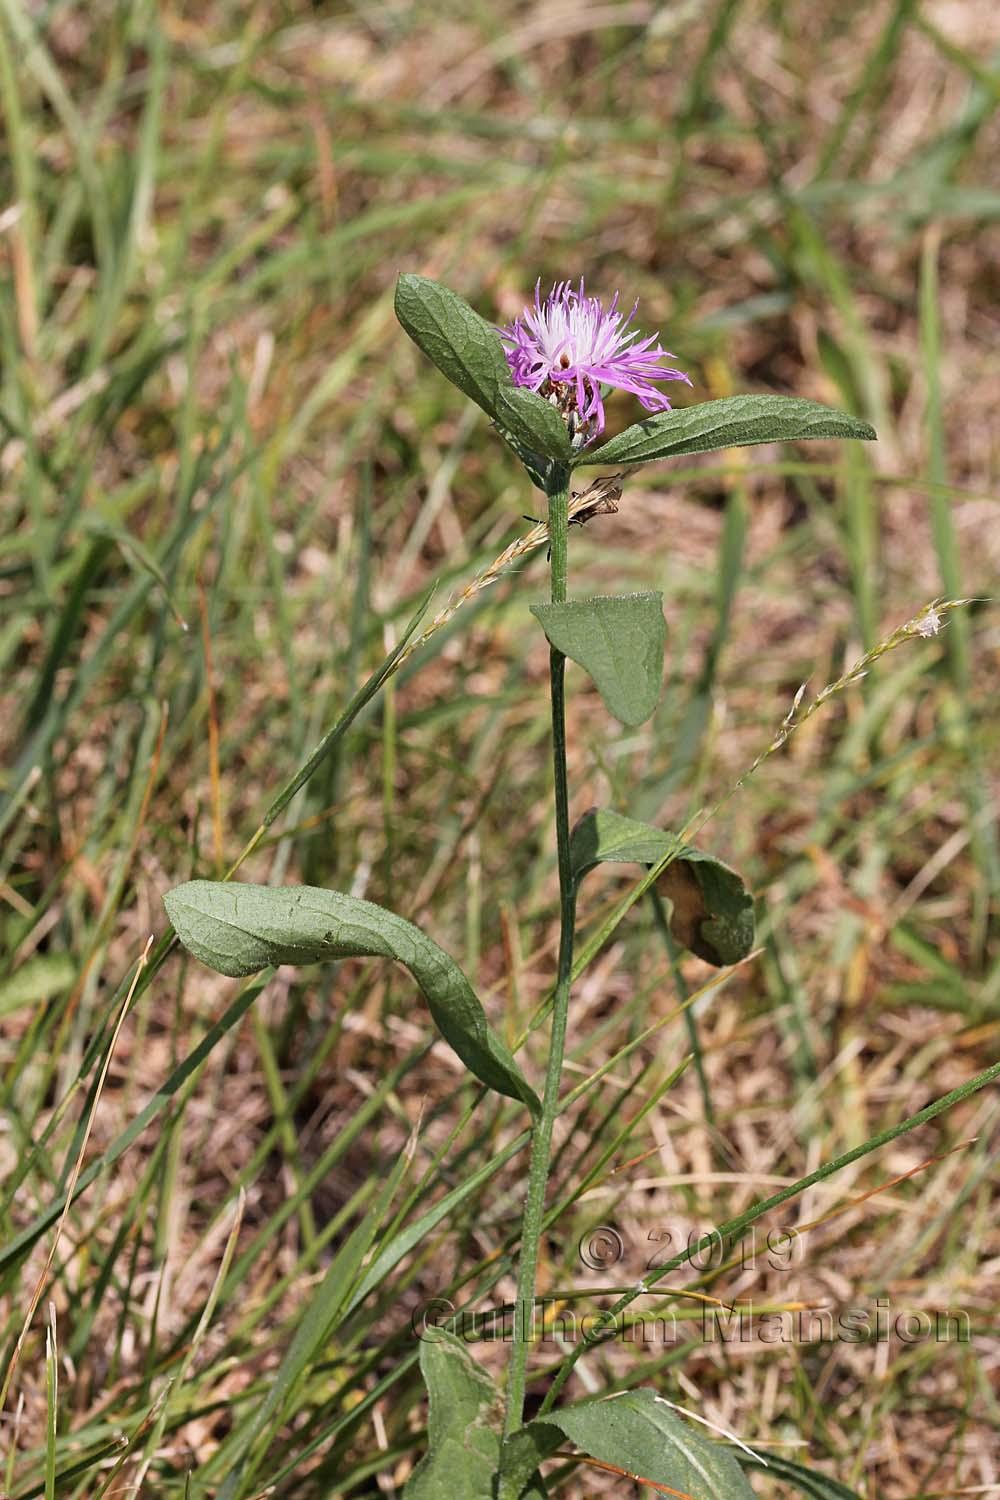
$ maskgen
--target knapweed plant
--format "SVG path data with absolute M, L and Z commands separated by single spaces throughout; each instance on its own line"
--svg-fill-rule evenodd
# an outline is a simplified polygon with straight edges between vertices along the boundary
M 630 471 L 656 460 L 750 444 L 817 438 L 873 439 L 866 423 L 804 399 L 746 395 L 672 410 L 663 385 L 688 380 L 654 335 L 644 337 L 614 299 L 607 308 L 580 283 L 561 282 L 504 329 L 489 324 L 455 293 L 431 280 L 405 274 L 397 284 L 396 311 L 403 328 L 446 377 L 482 408 L 546 499 L 551 597 L 530 607 L 548 641 L 560 933 L 544 1082 L 539 1095 L 490 1023 L 466 975 L 433 938 L 396 913 L 350 895 L 304 886 L 281 888 L 198 880 L 176 887 L 165 902 L 181 942 L 204 963 L 227 976 L 249 975 L 279 964 L 308 964 L 351 956 L 388 957 L 406 966 L 426 1000 L 431 1021 L 483 1087 L 518 1101 L 530 1131 L 530 1158 L 521 1225 L 517 1292 L 503 1393 L 447 1323 L 421 1342 L 420 1363 L 429 1392 L 429 1448 L 405 1486 L 408 1500 L 509 1500 L 547 1494 L 541 1466 L 567 1444 L 622 1475 L 639 1476 L 659 1493 L 714 1500 L 753 1495 L 735 1448 L 691 1426 L 652 1388 L 566 1405 L 559 1400 L 575 1360 L 602 1336 L 599 1326 L 564 1360 L 534 1419 L 524 1424 L 527 1369 L 534 1328 L 536 1274 L 571 1003 L 577 894 L 588 872 L 602 862 L 631 862 L 648 868 L 642 889 L 656 888 L 670 901 L 672 939 L 714 965 L 730 965 L 744 959 L 755 943 L 753 902 L 740 877 L 722 860 L 689 842 L 690 832 L 653 828 L 607 809 L 593 809 L 570 828 L 565 715 L 567 658 L 589 673 L 610 713 L 627 726 L 639 726 L 655 712 L 661 688 L 666 630 L 661 593 L 569 598 L 569 524 L 615 504 Z M 221 1492 L 224 1499 L 247 1493 L 269 1423 L 278 1418 L 296 1366 L 366 1294 L 362 1269 L 404 1164 L 390 1172 L 379 1201 L 338 1256 L 336 1271 L 288 1356 Z M 415 622 L 408 637 L 377 672 L 273 806 L 246 854 L 417 640 Z M 633 395 L 647 415 L 604 443 L 605 397 L 612 388 Z M 679 1256 L 621 1295 L 609 1322 L 688 1256 Z M 615 477 L 570 497 L 575 471 L 596 465 L 612 469 Z M 407 1252 L 388 1250 L 393 1265 Z

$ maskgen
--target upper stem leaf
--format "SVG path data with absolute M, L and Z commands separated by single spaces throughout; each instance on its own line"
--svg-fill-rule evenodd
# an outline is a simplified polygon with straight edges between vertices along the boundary
M 874 440 L 877 432 L 869 423 L 807 399 L 770 395 L 739 395 L 657 414 L 634 424 L 595 451 L 583 453 L 574 460 L 574 466 L 593 464 L 638 464 L 669 457 L 769 442 L 832 438 Z
M 485 410 L 503 432 L 511 434 L 522 448 L 548 459 L 567 459 L 570 454 L 570 438 L 563 419 L 551 404 L 532 391 L 515 386 L 498 332 L 460 296 L 433 280 L 412 274 L 400 275 L 395 294 L 395 314 L 406 332 L 448 379 Z
M 618 596 L 614 595 L 530 606 L 552 646 L 584 668 L 592 678 L 610 712 L 624 724 L 632 728 L 646 721 L 655 711 L 661 691 L 666 629 L 660 592 L 649 592 Z

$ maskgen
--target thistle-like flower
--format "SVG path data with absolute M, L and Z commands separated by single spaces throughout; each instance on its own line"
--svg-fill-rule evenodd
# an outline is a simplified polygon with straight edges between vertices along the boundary
M 583 278 L 576 290 L 567 282 L 556 283 L 543 303 L 540 297 L 540 283 L 536 284 L 534 304 L 509 326 L 499 330 L 515 385 L 526 387 L 552 401 L 564 416 L 576 447 L 583 446 L 604 431 L 605 417 L 601 386 L 617 388 L 633 393 L 647 411 L 670 411 L 670 401 L 650 382 L 672 380 L 690 382 L 686 374 L 661 362 L 675 358 L 658 344 L 656 334 L 641 339 L 638 329 L 629 329 L 638 307 L 638 300 L 626 318 L 618 309 L 618 292 L 606 311 L 598 298 L 585 295 Z

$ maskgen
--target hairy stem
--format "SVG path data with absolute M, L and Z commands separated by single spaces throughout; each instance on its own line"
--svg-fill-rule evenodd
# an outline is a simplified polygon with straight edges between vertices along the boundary
M 512 1355 L 508 1376 L 505 1433 L 510 1434 L 522 1425 L 529 1349 L 531 1343 L 539 1243 L 542 1232 L 554 1120 L 558 1106 L 572 972 L 575 896 L 570 860 L 565 721 L 565 656 L 554 648 L 550 649 L 550 683 L 553 741 L 555 807 L 560 901 L 560 944 L 550 1043 L 541 1113 L 533 1132 L 527 1192 L 522 1222 L 520 1263 L 515 1306 Z M 551 546 L 551 601 L 565 602 L 567 584 L 568 473 L 561 472 L 548 490 L 549 535 Z

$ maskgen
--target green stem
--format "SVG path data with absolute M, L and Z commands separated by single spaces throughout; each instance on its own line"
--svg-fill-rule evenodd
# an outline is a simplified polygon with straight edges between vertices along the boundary
M 515 1306 L 512 1356 L 508 1375 L 505 1434 L 510 1435 L 522 1425 L 527 1376 L 527 1363 L 533 1330 L 533 1316 L 539 1245 L 542 1232 L 554 1120 L 558 1109 L 572 973 L 575 908 L 575 893 L 571 864 L 565 722 L 565 656 L 550 647 L 550 681 L 553 746 L 555 807 L 560 903 L 560 938 L 557 980 L 553 1003 L 553 1018 L 541 1113 L 533 1131 L 527 1191 L 522 1221 L 520 1262 Z M 548 489 L 548 516 L 551 551 L 551 596 L 553 603 L 565 602 L 567 589 L 568 472 L 561 471 Z

